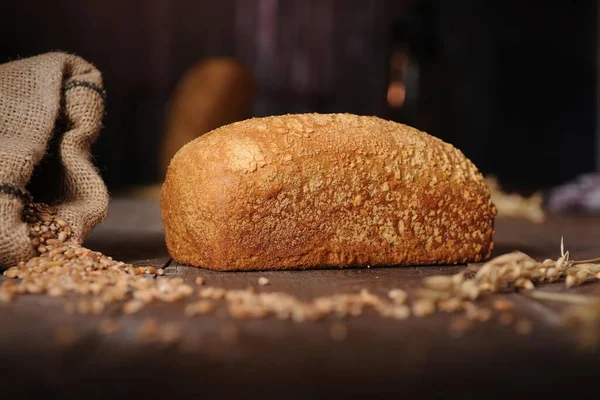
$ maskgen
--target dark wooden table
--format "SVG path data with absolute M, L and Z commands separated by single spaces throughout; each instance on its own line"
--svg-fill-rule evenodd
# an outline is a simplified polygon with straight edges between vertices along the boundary
M 99 334 L 98 325 L 105 316 L 81 316 L 64 313 L 64 300 L 32 295 L 21 297 L 14 303 L 0 306 L 0 399 L 27 398 L 60 398 L 79 399 L 142 396 L 149 398 L 213 397 L 224 398 L 237 397 L 328 398 L 336 395 L 354 398 L 390 395 L 417 397 L 499 397 L 519 395 L 581 394 L 597 385 L 596 371 L 600 363 L 600 352 L 578 350 L 573 334 L 560 325 L 559 305 L 534 300 L 519 294 L 509 294 L 517 309 L 515 315 L 533 320 L 533 333 L 521 336 L 512 328 L 494 321 L 478 324 L 469 334 L 456 338 L 447 333 L 452 315 L 438 314 L 428 318 L 399 321 L 379 318 L 370 310 L 359 317 L 346 320 L 347 336 L 344 341 L 333 341 L 329 333 L 332 319 L 300 324 L 272 319 L 258 320 L 234 320 L 220 312 L 188 319 L 182 312 L 185 303 L 156 304 L 132 316 L 123 316 L 116 305 L 106 313 L 119 322 L 119 330 L 111 335 Z M 362 287 L 383 296 L 393 287 L 412 288 L 425 275 L 456 272 L 467 266 L 449 267 L 387 268 L 246 273 L 220 273 L 182 266 L 169 260 L 164 243 L 158 204 L 148 201 L 117 199 L 111 203 L 109 216 L 93 233 L 86 245 L 121 260 L 166 267 L 167 276 L 180 276 L 191 282 L 201 275 L 212 285 L 228 288 L 255 286 L 259 276 L 267 276 L 271 285 L 256 290 L 288 292 L 301 298 L 359 291 Z M 519 249 L 539 258 L 558 257 L 561 234 L 574 260 L 600 255 L 600 217 L 569 215 L 552 217 L 542 225 L 511 219 L 497 219 L 496 254 Z M 182 323 L 183 340 L 171 345 L 146 344 L 138 341 L 137 328 L 147 317 Z M 55 339 L 56 327 L 67 327 L 75 333 L 74 340 L 66 344 Z M 582 293 L 600 293 L 600 284 L 588 284 L 573 290 Z M 561 284 L 552 284 L 546 290 L 564 290 Z

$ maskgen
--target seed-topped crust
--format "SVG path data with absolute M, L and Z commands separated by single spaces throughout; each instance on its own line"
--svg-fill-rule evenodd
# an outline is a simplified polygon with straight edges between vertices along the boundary
M 162 214 L 169 253 L 180 263 L 220 270 L 246 270 L 360 266 L 450 264 L 481 261 L 489 257 L 493 246 L 493 222 L 496 211 L 482 175 L 462 153 L 451 145 L 408 126 L 372 117 L 343 114 L 302 114 L 250 119 L 219 128 L 187 144 L 172 159 L 162 191 Z

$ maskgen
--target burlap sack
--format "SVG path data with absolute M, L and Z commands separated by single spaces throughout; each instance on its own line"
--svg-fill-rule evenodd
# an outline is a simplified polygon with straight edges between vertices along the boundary
M 0 65 L 0 267 L 6 267 L 34 256 L 35 252 L 28 237 L 28 229 L 22 218 L 24 204 L 29 201 L 42 202 L 54 206 L 57 214 L 71 225 L 72 230 L 71 241 L 81 243 L 106 214 L 108 203 L 108 193 L 103 181 L 91 161 L 90 147 L 99 132 L 104 111 L 105 96 L 100 72 L 91 65 L 77 56 L 62 53 L 49 53 Z

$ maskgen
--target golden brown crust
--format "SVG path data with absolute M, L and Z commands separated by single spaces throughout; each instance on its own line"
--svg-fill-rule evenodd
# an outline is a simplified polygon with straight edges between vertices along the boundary
M 473 164 L 459 151 L 449 144 L 411 127 L 373 117 L 344 114 L 303 114 L 250 119 L 217 129 L 185 145 L 171 161 L 162 192 L 162 214 L 169 254 L 180 263 L 220 270 L 242 270 L 399 265 L 450 264 L 481 261 L 489 257 L 493 246 L 493 220 L 496 212 L 484 179 Z

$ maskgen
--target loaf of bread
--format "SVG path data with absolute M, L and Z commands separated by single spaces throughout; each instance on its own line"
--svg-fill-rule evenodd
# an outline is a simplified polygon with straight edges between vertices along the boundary
M 161 148 L 160 167 L 160 177 L 164 177 L 169 162 L 179 149 L 188 142 L 208 132 L 221 126 L 245 119 L 249 116 L 255 92 L 255 84 L 253 74 L 234 58 L 210 58 L 202 61 L 188 69 L 182 76 L 170 99 L 166 117 L 166 129 Z
M 469 160 L 453 146 L 411 127 L 378 118 L 345 114 L 300 114 L 251 119 L 218 128 L 187 144 L 178 151 L 169 165 L 161 197 L 162 215 L 169 254 L 179 263 L 219 270 L 246 270 L 370 266 L 455 264 L 481 261 L 489 257 L 493 246 L 493 228 L 496 211 L 483 177 Z

